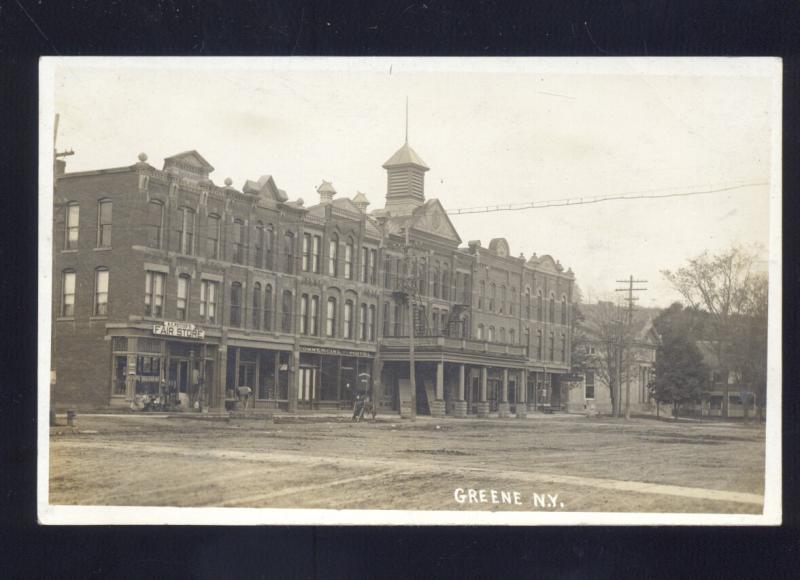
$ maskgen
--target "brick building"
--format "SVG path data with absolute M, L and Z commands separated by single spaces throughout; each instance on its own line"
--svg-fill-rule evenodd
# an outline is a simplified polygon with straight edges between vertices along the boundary
M 438 199 L 425 200 L 424 177 L 428 168 L 406 142 L 386 163 L 387 189 L 385 208 L 369 212 L 365 194 L 339 198 L 333 184 L 323 181 L 318 188 L 319 202 L 311 206 L 290 199 L 269 174 L 235 189 L 229 179 L 220 187 L 209 178 L 214 168 L 195 150 L 165 158 L 162 170 L 149 165 L 144 154 L 131 166 L 65 174 L 62 161 L 56 169 L 53 242 L 53 403 L 56 408 L 126 407 L 166 391 L 186 409 L 224 409 L 243 387 L 250 387 L 255 408 L 347 408 L 358 390 L 370 389 L 382 411 L 430 413 L 434 415 L 526 415 L 526 411 L 560 396 L 560 380 L 569 370 L 571 302 L 574 276 L 549 256 L 513 257 L 504 238 L 493 239 L 485 249 L 477 240 L 464 246 Z M 414 331 L 416 392 L 409 392 L 409 332 Z

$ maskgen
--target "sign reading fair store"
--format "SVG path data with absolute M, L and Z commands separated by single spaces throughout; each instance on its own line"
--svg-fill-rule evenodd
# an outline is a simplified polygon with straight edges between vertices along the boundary
M 201 340 L 205 338 L 205 330 L 196 328 L 194 324 L 169 321 L 165 321 L 162 323 L 153 325 L 153 334 L 158 335 Z

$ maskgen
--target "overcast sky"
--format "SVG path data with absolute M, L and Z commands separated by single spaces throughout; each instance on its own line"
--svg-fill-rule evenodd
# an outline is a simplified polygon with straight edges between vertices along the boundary
M 211 177 L 219 185 L 229 176 L 237 187 L 268 172 L 293 200 L 300 197 L 309 205 L 318 202 L 317 185 L 330 179 L 341 196 L 364 191 L 375 209 L 383 206 L 387 179 L 381 166 L 404 141 L 406 95 L 410 101 L 409 142 L 431 169 L 426 175 L 426 198 L 439 198 L 446 209 L 654 190 L 687 191 L 736 182 L 770 183 L 771 168 L 776 85 L 762 67 L 748 68 L 731 59 L 692 65 L 625 59 L 496 61 L 373 59 L 354 61 L 324 59 L 147 61 L 68 59 L 54 69 L 54 107 L 61 114 L 58 147 L 76 150 L 68 159 L 68 172 L 134 164 L 140 151 L 159 169 L 164 157 L 195 148 L 216 168 Z M 451 217 L 463 240 L 507 237 L 513 255 L 549 254 L 573 270 L 586 299 L 614 298 L 615 281 L 631 275 L 649 281 L 639 304 L 665 306 L 678 297 L 658 271 L 676 268 L 704 250 L 718 251 L 736 243 L 768 247 L 769 185 L 759 185 L 709 195 L 652 200 L 614 201 L 597 204 Z

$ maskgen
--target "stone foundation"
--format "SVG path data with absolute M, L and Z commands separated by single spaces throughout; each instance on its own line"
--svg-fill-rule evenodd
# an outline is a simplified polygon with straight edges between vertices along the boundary
M 490 407 L 489 402 L 478 402 L 476 405 L 476 413 L 479 418 L 484 418 L 489 417 L 489 413 Z
M 430 402 L 430 409 L 432 417 L 445 417 L 445 400 L 435 400 Z
M 510 411 L 510 406 L 508 402 L 499 402 L 498 405 L 498 416 L 501 418 L 508 418 Z
M 467 401 L 455 401 L 453 405 L 453 416 L 458 418 L 462 418 L 466 417 L 467 413 Z
M 516 417 L 519 418 L 526 418 L 527 416 L 527 404 L 525 403 L 518 403 L 516 407 Z

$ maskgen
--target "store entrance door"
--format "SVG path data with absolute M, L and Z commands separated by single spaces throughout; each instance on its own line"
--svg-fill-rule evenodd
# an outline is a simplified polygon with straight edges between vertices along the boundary
M 170 361 L 168 375 L 168 385 L 171 396 L 177 399 L 181 404 L 188 407 L 189 401 L 189 359 L 171 358 Z
M 300 386 L 298 394 L 298 401 L 306 404 L 310 409 L 312 401 L 315 399 L 315 389 L 317 369 L 313 367 L 300 367 Z

